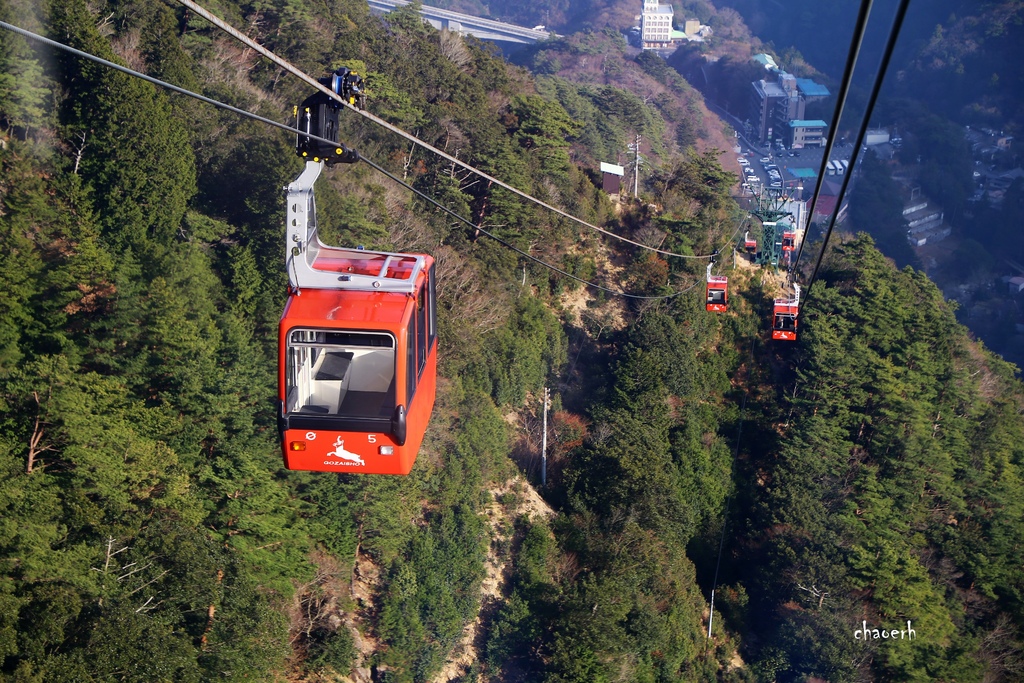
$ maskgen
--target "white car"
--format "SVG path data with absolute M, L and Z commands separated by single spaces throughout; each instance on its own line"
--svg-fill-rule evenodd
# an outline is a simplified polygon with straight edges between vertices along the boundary
M 762 164 L 770 164 L 772 160 L 768 157 L 763 157 L 758 161 Z
M 737 159 L 738 163 L 742 166 L 748 166 L 749 162 L 746 158 L 742 157 L 738 157 Z

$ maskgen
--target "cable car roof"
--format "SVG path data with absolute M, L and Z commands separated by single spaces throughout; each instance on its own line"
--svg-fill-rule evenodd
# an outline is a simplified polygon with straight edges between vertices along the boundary
M 295 326 L 334 327 L 341 323 L 359 329 L 379 329 L 383 326 L 396 326 L 401 324 L 412 301 L 412 297 L 407 294 L 376 291 L 336 290 L 305 288 L 298 294 L 290 295 L 283 316 Z

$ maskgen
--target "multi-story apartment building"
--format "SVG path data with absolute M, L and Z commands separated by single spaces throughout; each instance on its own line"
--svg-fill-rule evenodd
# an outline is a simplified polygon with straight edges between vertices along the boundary
M 641 40 L 644 48 L 668 47 L 672 43 L 673 23 L 674 10 L 671 4 L 659 4 L 658 0 L 644 0 L 643 9 L 641 17 Z
M 752 99 L 751 119 L 753 124 L 753 135 L 762 143 L 770 143 L 774 138 L 785 139 L 792 144 L 793 131 L 790 122 L 804 120 L 806 102 L 822 99 L 828 95 L 828 89 L 808 79 L 797 79 L 792 75 L 776 67 L 771 69 L 766 63 L 766 69 L 775 73 L 775 80 L 763 79 L 752 83 L 754 92 Z

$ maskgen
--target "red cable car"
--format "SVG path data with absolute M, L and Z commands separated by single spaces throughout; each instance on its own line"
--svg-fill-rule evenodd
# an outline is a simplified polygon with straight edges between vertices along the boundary
M 307 162 L 305 171 L 288 188 L 288 245 L 289 296 L 279 326 L 279 423 L 286 469 L 299 470 L 406 475 L 412 468 L 434 405 L 436 385 L 436 308 L 434 260 L 429 256 L 343 249 L 324 246 L 317 237 L 312 187 L 323 166 L 323 162 Z
M 799 310 L 799 284 L 794 286 L 796 293 L 794 299 L 778 298 L 774 300 L 772 336 L 772 340 L 782 340 L 795 341 L 797 337 L 797 325 Z
M 724 276 L 716 276 L 712 275 L 708 277 L 706 292 L 706 311 L 723 312 L 727 311 L 727 288 L 728 278 Z
M 785 252 L 791 252 L 795 250 L 795 240 L 796 236 L 794 231 L 784 231 L 782 238 L 782 250 Z
M 756 239 L 750 236 L 748 231 L 746 231 L 744 239 L 744 248 L 748 253 L 752 253 L 756 252 L 757 244 Z
M 717 312 L 725 312 L 727 309 L 727 288 L 728 278 L 724 276 L 715 276 L 710 273 L 714 264 L 714 260 L 708 264 L 707 268 L 706 279 L 707 283 L 706 290 L 706 310 Z M 719 252 L 715 251 L 716 256 Z

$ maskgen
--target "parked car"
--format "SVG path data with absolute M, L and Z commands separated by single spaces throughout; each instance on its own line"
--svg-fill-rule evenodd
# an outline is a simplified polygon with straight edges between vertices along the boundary
M 742 166 L 748 166 L 749 162 L 746 158 L 742 157 L 738 157 L 737 159 L 738 163 Z
M 761 164 L 770 164 L 772 160 L 768 157 L 763 157 L 759 160 Z

